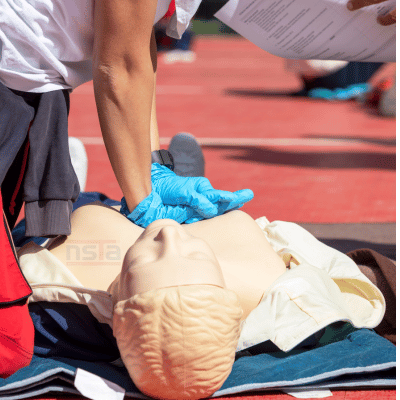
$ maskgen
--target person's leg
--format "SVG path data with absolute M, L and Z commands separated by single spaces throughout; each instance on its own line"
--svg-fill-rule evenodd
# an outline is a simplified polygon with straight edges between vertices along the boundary
M 324 88 L 332 90 L 339 88 L 345 88 L 353 84 L 366 83 L 372 76 L 384 63 L 360 62 L 350 62 L 343 68 L 333 73 L 310 80 L 304 80 L 304 86 L 307 91 L 317 88 Z

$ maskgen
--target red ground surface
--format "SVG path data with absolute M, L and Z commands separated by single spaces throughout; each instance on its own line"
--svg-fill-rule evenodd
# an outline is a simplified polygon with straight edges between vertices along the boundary
M 380 390 L 374 391 L 354 390 L 352 391 L 333 391 L 332 396 L 327 398 L 329 400 L 396 400 L 396 390 Z M 253 395 L 249 394 L 240 396 L 220 397 L 215 398 L 218 400 L 296 400 L 292 396 L 276 392 L 272 392 L 269 394 L 255 394 Z M 50 396 L 46 397 L 42 397 L 33 399 L 31 400 L 82 400 L 85 398 L 71 396 L 59 397 Z
M 283 59 L 270 55 L 244 39 L 201 37 L 195 41 L 196 61 L 190 64 L 178 63 L 166 65 L 159 57 L 157 102 L 160 136 L 164 145 L 175 133 L 183 131 L 190 132 L 208 145 L 203 147 L 206 160 L 206 174 L 214 187 L 231 191 L 247 187 L 254 191 L 256 197 L 242 209 L 254 217 L 265 215 L 271 220 L 276 219 L 312 223 L 395 222 L 395 118 L 385 118 L 355 102 L 330 102 L 290 97 L 285 94 L 300 88 L 300 82 L 294 74 L 285 71 Z M 70 135 L 83 138 L 87 148 L 89 160 L 87 190 L 101 191 L 114 198 L 121 198 L 121 193 L 113 174 L 101 138 L 91 82 L 75 90 L 71 97 Z

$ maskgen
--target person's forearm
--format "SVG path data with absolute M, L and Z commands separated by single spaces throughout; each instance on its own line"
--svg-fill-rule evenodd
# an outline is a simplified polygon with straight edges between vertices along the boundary
M 94 13 L 93 76 L 95 96 L 101 130 L 112 167 L 123 193 L 130 212 L 151 193 L 151 147 L 150 128 L 156 67 L 152 39 L 153 26 L 158 0 L 102 0 L 95 2 Z
M 159 136 L 157 120 L 156 107 L 156 81 L 157 59 L 157 48 L 154 29 L 153 29 L 150 48 L 153 67 L 154 71 L 154 86 L 152 102 L 151 117 L 151 125 L 150 129 L 151 141 L 151 151 L 160 150 Z
M 155 83 L 154 88 L 152 105 L 151 114 L 151 123 L 150 130 L 151 146 L 151 150 L 153 151 L 158 150 L 160 149 L 159 136 L 157 120 L 156 113 L 156 85 Z M 154 75 L 154 80 L 156 80 L 156 75 Z
M 93 75 L 94 89 L 100 124 L 104 140 L 110 161 L 116 177 L 126 200 L 129 210 L 132 211 L 151 191 L 151 180 L 150 176 L 151 154 L 150 125 L 154 86 L 154 73 L 149 56 L 149 64 L 134 68 L 112 67 L 99 65 L 94 68 Z

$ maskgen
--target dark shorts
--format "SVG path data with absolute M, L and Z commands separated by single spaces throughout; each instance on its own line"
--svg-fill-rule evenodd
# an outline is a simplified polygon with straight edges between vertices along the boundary
M 70 216 L 72 209 L 72 203 L 77 197 L 79 193 L 79 184 L 70 159 L 68 141 L 68 127 L 69 93 L 65 90 L 60 90 L 44 93 L 30 93 L 11 90 L 0 83 L 0 182 L 4 211 L 11 230 L 17 219 L 23 203 L 25 201 L 26 230 L 28 236 L 50 236 L 62 234 L 70 234 Z

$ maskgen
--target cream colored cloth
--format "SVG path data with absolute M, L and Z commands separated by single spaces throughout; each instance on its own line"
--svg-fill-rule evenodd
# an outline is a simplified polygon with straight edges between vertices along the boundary
M 100 323 L 107 323 L 112 327 L 112 321 L 113 303 L 110 294 L 105 291 L 85 288 L 71 272 L 62 262 L 46 249 L 33 242 L 30 242 L 17 251 L 22 272 L 32 288 L 32 293 L 27 302 L 33 302 L 42 301 L 83 304 L 88 306 L 91 312 Z
M 242 324 L 240 337 L 237 350 L 241 350 L 267 340 L 271 341 L 284 351 L 290 350 L 309 336 L 335 321 L 349 321 L 356 327 L 372 328 L 378 325 L 382 319 L 385 311 L 385 302 L 382 294 L 360 271 L 356 264 L 347 256 L 323 244 L 301 227 L 293 223 L 277 221 L 271 223 L 263 216 L 256 221 L 276 252 L 282 257 L 288 268 L 265 292 L 260 304 L 253 310 Z M 112 326 L 112 313 L 113 307 L 110 294 L 104 291 L 84 288 L 68 268 L 47 250 L 31 242 L 18 251 L 21 268 L 34 293 L 28 301 L 54 301 L 86 304 L 97 319 Z
M 289 351 L 309 336 L 335 321 L 348 321 L 358 328 L 373 328 L 382 321 L 385 311 L 385 300 L 378 288 L 361 273 L 357 265 L 346 255 L 320 242 L 312 235 L 297 224 L 280 221 L 270 222 L 263 217 L 256 220 L 272 247 L 284 261 L 289 270 L 281 276 L 266 290 L 260 303 L 249 315 L 243 323 L 237 350 L 241 350 L 269 339 L 283 351 Z

